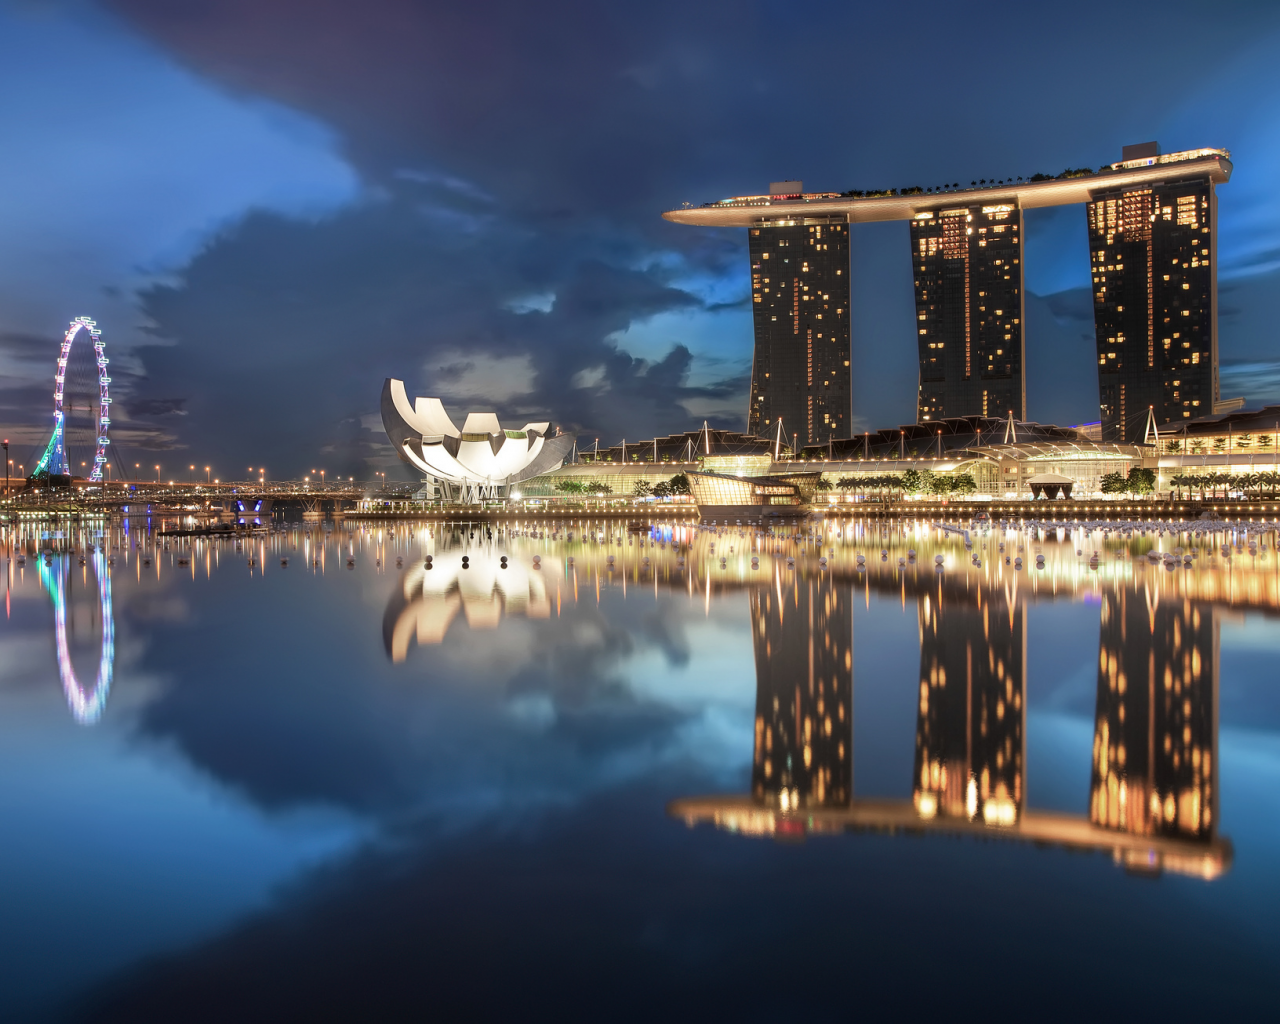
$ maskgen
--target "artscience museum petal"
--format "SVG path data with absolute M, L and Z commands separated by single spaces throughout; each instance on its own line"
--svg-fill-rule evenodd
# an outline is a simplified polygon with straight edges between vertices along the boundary
M 387 378 L 384 383 L 381 401 L 381 414 L 386 433 L 400 458 L 434 480 L 450 486 L 454 498 L 465 501 L 498 496 L 498 490 L 559 468 L 572 451 L 574 435 L 552 432 L 548 422 L 529 423 L 518 429 L 503 429 L 496 415 L 489 412 L 470 412 L 460 430 L 445 410 L 441 399 L 418 397 L 411 404 L 402 380 Z

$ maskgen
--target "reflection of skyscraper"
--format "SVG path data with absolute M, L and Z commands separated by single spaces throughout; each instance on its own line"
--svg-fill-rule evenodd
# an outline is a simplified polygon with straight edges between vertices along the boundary
M 1025 645 L 1025 610 L 1016 595 L 997 588 L 966 593 L 939 586 L 937 592 L 920 597 L 921 661 L 913 792 L 915 804 L 922 817 L 946 816 L 980 819 L 989 824 L 1011 825 L 1020 819 L 1023 810 Z
M 827 581 L 793 581 L 786 590 L 763 587 L 752 591 L 750 598 L 757 678 L 757 686 L 752 791 L 755 800 L 786 809 L 817 806 L 848 806 L 852 790 L 852 612 L 849 590 Z
M 788 441 L 797 433 L 800 445 L 824 444 L 830 439 L 850 436 L 851 389 L 849 315 L 849 234 L 845 217 L 798 217 L 761 223 L 749 231 L 755 343 L 747 433 L 775 437 L 779 417 Z
M 1156 591 L 1118 589 L 1103 595 L 1095 730 L 1089 810 L 1090 820 L 1099 825 L 1141 834 L 1211 839 L 1214 826 L 1217 663 L 1217 624 L 1211 607 L 1161 597 Z
M 910 223 L 916 305 L 919 360 L 918 423 L 956 416 L 1013 414 L 1025 419 L 1025 383 L 1021 246 L 1021 211 L 1014 202 L 938 208 L 918 213 Z

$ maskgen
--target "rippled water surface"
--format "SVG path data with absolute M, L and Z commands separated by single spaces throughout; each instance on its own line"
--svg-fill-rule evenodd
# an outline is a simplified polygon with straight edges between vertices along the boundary
M 0 649 L 0 1019 L 162 1021 L 508 1019 L 844 1019 L 858 1014 L 1143 1018 L 1159 1013 L 1271 1014 L 1280 908 L 1280 569 L 1274 532 L 985 531 L 962 535 L 912 523 L 820 524 L 773 536 L 619 522 L 292 524 L 244 540 L 162 537 L 154 524 L 141 520 L 62 527 L 26 522 L 4 536 L 5 614 Z

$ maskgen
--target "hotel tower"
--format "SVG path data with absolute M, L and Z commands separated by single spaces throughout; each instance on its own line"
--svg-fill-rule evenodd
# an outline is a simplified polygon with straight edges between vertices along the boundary
M 665 212 L 664 219 L 683 224 L 748 228 L 755 344 L 747 432 L 810 446 L 851 436 L 850 229 L 855 223 L 900 220 L 909 222 L 918 355 L 917 422 L 981 415 L 1027 419 L 1025 368 L 1024 210 L 1071 204 L 1084 205 L 1089 229 L 1102 440 L 1121 442 L 1141 441 L 1152 418 L 1160 428 L 1239 407 L 1218 397 L 1215 186 L 1229 181 L 1233 167 L 1225 149 L 1201 149 L 1161 155 L 1155 142 L 1125 147 L 1120 161 L 1103 167 L 974 184 L 847 193 L 804 193 L 801 181 L 774 182 L 768 195 L 741 196 Z

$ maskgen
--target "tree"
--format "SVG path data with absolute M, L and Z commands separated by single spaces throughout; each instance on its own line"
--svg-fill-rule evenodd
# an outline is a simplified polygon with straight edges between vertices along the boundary
M 1104 474 L 1101 480 L 1101 491 L 1105 494 L 1114 494 L 1123 493 L 1125 489 L 1126 479 L 1118 472 Z
M 1130 469 L 1125 485 L 1125 490 L 1134 494 L 1150 494 L 1155 490 L 1156 477 L 1155 472 L 1150 469 L 1135 466 Z
M 580 481 L 569 479 L 562 479 L 556 483 L 554 490 L 562 494 L 582 494 L 585 489 L 585 485 Z
M 1214 438 L 1212 444 L 1214 452 L 1224 452 L 1227 446 L 1227 437 L 1219 436 Z
M 612 487 L 608 484 L 602 482 L 591 488 L 598 496 L 607 496 L 613 493 Z
M 1176 454 L 1182 452 L 1182 443 L 1179 439 L 1175 438 L 1168 441 L 1166 447 L 1166 451 L 1171 454 Z
M 815 485 L 816 490 L 824 492 L 830 492 L 833 488 L 833 484 L 828 480 L 820 478 Z
M 1251 434 L 1247 433 L 1243 433 L 1235 439 L 1235 447 L 1242 450 L 1246 450 L 1252 446 L 1253 439 Z
M 687 475 L 684 473 L 679 473 L 671 478 L 668 484 L 671 494 L 676 495 L 689 495 L 691 492 Z
M 1203 454 L 1205 450 L 1205 444 L 1203 440 L 1198 439 L 1191 442 L 1191 450 L 1193 454 Z
M 648 497 L 652 491 L 652 487 L 648 480 L 640 480 L 634 485 L 633 492 L 636 497 Z
M 977 488 L 976 482 L 974 476 L 970 473 L 966 473 L 957 474 L 953 479 L 953 488 L 955 492 L 962 494 L 971 494 L 976 492 Z
M 934 473 L 926 470 L 923 474 L 923 487 L 926 492 L 933 495 L 940 496 L 948 494 L 953 490 L 954 478 L 948 475 Z
M 654 497 L 661 498 L 665 498 L 671 496 L 671 486 L 669 482 L 663 481 L 652 486 L 652 493 Z
M 907 471 L 901 475 L 900 482 L 903 491 L 909 493 L 919 493 L 922 488 L 922 484 L 923 480 L 922 475 L 919 471 L 913 469 Z

